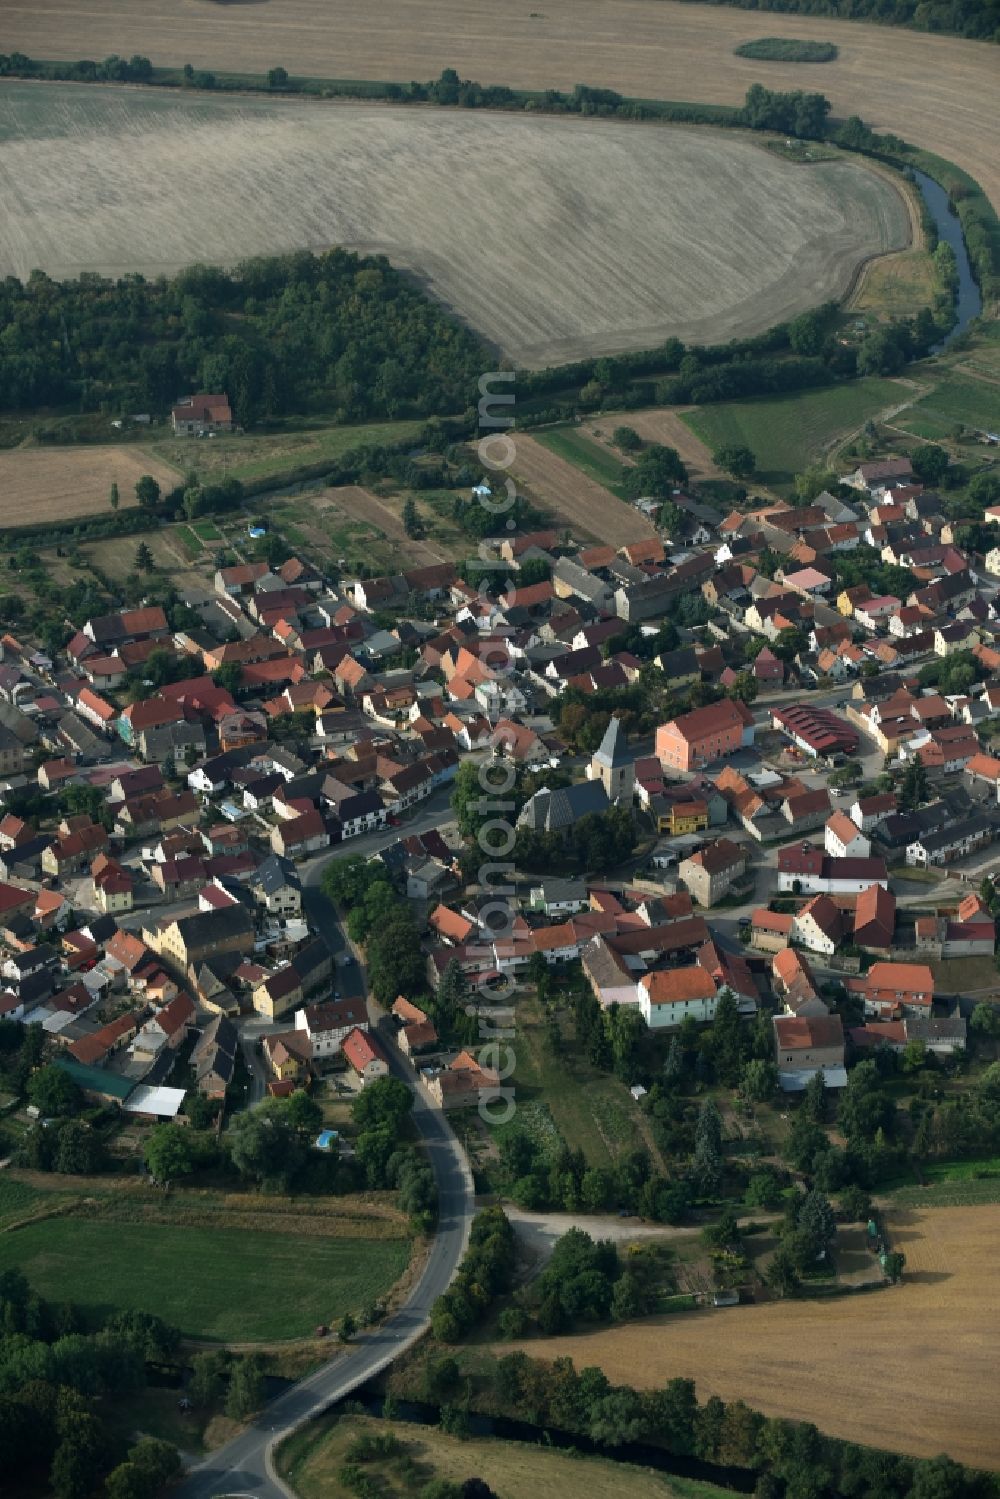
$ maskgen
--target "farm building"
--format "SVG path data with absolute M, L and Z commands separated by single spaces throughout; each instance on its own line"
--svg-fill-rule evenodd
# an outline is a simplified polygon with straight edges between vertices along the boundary
M 858 745 L 858 734 L 831 710 L 800 704 L 772 710 L 772 725 L 786 733 L 803 753 L 815 758 L 832 756 L 838 753 L 851 754 L 856 752 Z
M 172 428 L 175 435 L 200 435 L 206 432 L 230 432 L 233 427 L 232 413 L 228 398 L 225 394 L 210 394 L 200 393 L 181 398 L 171 411 Z

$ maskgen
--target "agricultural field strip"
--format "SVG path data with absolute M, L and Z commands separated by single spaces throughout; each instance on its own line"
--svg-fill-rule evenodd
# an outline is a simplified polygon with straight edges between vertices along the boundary
M 435 295 L 493 344 L 527 367 L 655 343 L 670 335 L 698 344 L 760 332 L 809 305 L 846 294 L 861 261 L 909 243 L 910 221 L 904 197 L 888 179 L 852 157 L 805 166 L 786 162 L 754 140 L 728 132 L 489 113 L 467 114 L 240 98 L 207 112 L 198 100 L 137 90 L 9 82 L 0 88 L 0 272 L 26 277 L 37 266 L 58 277 L 88 271 L 161 273 L 198 260 L 231 263 L 250 255 L 340 244 L 363 252 L 378 251 L 425 279 Z M 498 215 L 496 206 L 515 188 L 518 214 Z
M 151 474 L 164 488 L 172 488 L 178 479 L 177 470 L 135 446 L 85 446 L 75 447 L 25 447 L 0 451 L 0 526 L 46 522 L 109 511 L 111 483 L 118 483 L 121 509 L 136 505 L 135 483 L 143 474 Z
M 867 419 L 884 419 L 923 395 L 925 386 L 873 377 L 837 386 L 773 397 L 765 397 L 688 409 L 680 418 L 711 452 L 727 444 L 745 444 L 762 460 L 761 481 L 780 490 L 789 486 L 793 477 L 857 431 Z
M 655 534 L 655 528 L 646 516 L 614 495 L 560 455 L 551 451 L 534 437 L 519 432 L 516 441 L 517 454 L 512 469 L 513 476 L 538 503 L 558 520 L 564 521 L 576 535 L 587 536 L 614 546 L 647 538 Z
M 988 44 L 818 16 L 768 14 L 650 0 L 548 0 L 543 9 L 506 12 L 499 28 L 477 0 L 387 0 L 376 7 L 358 7 L 345 0 L 283 0 L 280 5 L 211 5 L 189 0 L 104 0 L 98 9 L 88 0 L 5 0 L 4 50 L 65 59 L 140 52 L 158 63 L 263 73 L 278 62 L 293 73 L 330 77 L 399 80 L 434 77 L 447 65 L 482 82 L 530 88 L 571 88 L 580 81 L 639 97 L 737 104 L 753 81 L 774 88 L 822 89 L 838 117 L 859 114 L 877 130 L 887 130 L 947 158 L 974 175 L 1000 211 L 1000 114 L 996 107 L 996 53 Z M 833 42 L 839 49 L 838 59 L 817 67 L 739 58 L 733 48 L 778 31 L 786 37 Z M 514 181 L 498 202 L 520 206 Z

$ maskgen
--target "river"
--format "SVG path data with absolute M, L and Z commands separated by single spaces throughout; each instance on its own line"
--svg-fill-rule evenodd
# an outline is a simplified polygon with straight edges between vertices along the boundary
M 935 224 L 940 240 L 946 242 L 955 254 L 958 276 L 958 296 L 954 308 L 956 321 L 950 330 L 931 352 L 938 353 L 955 340 L 982 311 L 982 296 L 973 275 L 959 219 L 950 209 L 948 195 L 940 184 L 923 172 L 914 170 L 913 175 Z

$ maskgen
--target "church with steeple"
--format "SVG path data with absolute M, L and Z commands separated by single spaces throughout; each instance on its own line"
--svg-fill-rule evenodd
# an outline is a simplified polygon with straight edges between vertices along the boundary
M 610 801 L 629 805 L 632 800 L 635 781 L 634 758 L 627 746 L 626 737 L 619 718 L 612 717 L 599 747 L 592 757 L 587 773 L 589 779 L 600 780 Z

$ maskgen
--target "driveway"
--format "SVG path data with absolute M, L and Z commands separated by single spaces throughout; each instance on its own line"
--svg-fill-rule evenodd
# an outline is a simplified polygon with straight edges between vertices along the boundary
M 595 1240 L 610 1240 L 618 1245 L 649 1239 L 665 1240 L 699 1235 L 703 1225 L 672 1226 L 641 1221 L 638 1217 L 622 1218 L 618 1216 L 534 1212 L 521 1209 L 513 1204 L 504 1202 L 504 1211 L 524 1249 L 541 1258 L 548 1258 L 557 1240 L 573 1228 L 580 1229 Z

